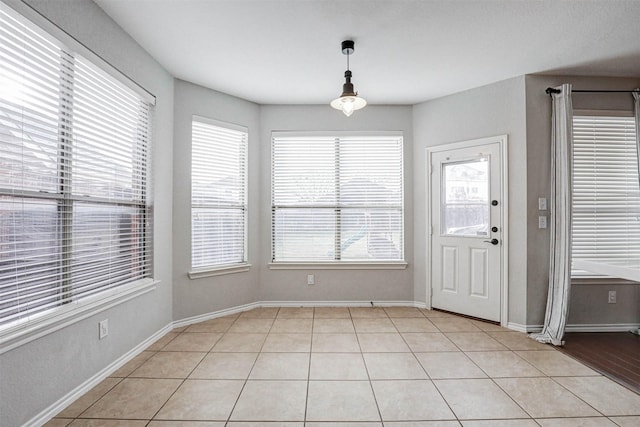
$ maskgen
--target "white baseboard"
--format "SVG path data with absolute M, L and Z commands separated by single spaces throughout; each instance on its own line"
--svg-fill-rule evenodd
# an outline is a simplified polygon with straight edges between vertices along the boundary
M 623 324 L 567 324 L 565 328 L 565 332 L 622 332 L 640 329 L 640 324 L 636 323 L 625 323 Z M 513 330 L 526 333 L 537 333 L 542 331 L 543 325 L 525 325 L 509 322 L 507 328 Z
M 640 328 L 640 323 L 629 323 L 627 324 L 572 324 L 566 325 L 565 332 L 625 332 L 633 330 Z
M 94 387 L 114 372 L 143 351 L 150 345 L 162 337 L 173 329 L 173 325 L 169 324 L 164 327 L 107 366 L 64 396 L 53 404 L 25 423 L 22 427 L 36 427 L 41 426 L 76 400 Z

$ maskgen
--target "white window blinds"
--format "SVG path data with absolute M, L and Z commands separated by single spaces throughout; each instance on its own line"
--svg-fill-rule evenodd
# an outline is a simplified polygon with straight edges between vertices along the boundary
M 403 261 L 403 140 L 401 136 L 302 136 L 274 134 L 272 141 L 272 261 L 316 262 Z
M 151 276 L 151 238 L 147 191 L 150 127 L 150 105 L 135 93 L 54 39 L 43 34 L 17 16 L 0 7 L 0 329 L 52 312 L 57 308 L 91 295 Z
M 640 265 L 640 191 L 639 187 L 634 117 L 597 116 L 575 115 L 573 121 L 573 210 L 572 214 L 573 228 L 573 259 L 595 260 L 611 264 L 625 266 Z M 577 277 L 591 274 L 574 268 L 572 275 Z
M 202 118 L 192 120 L 192 166 L 191 215 L 192 269 L 202 269 L 220 267 L 247 262 L 246 254 L 247 188 L 247 143 L 248 135 L 246 130 L 232 125 L 221 124 Z

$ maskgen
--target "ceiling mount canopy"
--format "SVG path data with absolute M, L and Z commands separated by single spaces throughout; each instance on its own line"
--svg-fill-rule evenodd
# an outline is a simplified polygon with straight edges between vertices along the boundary
M 346 40 L 341 43 L 342 49 L 342 53 L 347 56 L 347 69 L 344 74 L 345 78 L 345 82 L 343 86 L 343 91 L 340 97 L 331 101 L 330 105 L 334 108 L 340 110 L 348 117 L 353 113 L 353 111 L 361 109 L 367 105 L 366 101 L 357 94 L 354 89 L 354 85 L 351 83 L 352 73 L 349 69 L 349 57 L 354 51 L 354 40 Z

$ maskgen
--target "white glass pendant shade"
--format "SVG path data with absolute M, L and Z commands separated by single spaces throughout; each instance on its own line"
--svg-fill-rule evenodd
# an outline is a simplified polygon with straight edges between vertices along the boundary
M 330 105 L 334 108 L 340 110 L 348 117 L 353 113 L 353 111 L 361 109 L 367 105 L 367 101 L 356 95 L 344 95 L 340 97 L 331 101 Z

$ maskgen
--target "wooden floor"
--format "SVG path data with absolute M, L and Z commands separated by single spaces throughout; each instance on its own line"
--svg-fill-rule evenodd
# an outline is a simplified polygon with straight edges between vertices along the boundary
M 608 333 L 567 333 L 564 338 L 565 344 L 561 350 L 603 374 L 640 394 L 640 336 L 627 332 Z

